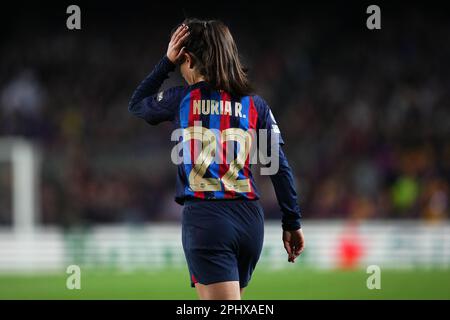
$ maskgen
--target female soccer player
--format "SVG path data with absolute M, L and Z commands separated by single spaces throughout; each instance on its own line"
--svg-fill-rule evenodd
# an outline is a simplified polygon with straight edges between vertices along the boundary
M 263 241 L 263 211 L 258 201 L 259 195 L 250 169 L 249 150 L 252 136 L 247 133 L 253 130 L 267 129 L 269 142 L 272 134 L 278 139 L 280 145 L 284 144 L 272 113 L 265 101 L 260 97 L 253 94 L 245 71 L 239 59 L 237 48 L 227 26 L 218 20 L 204 21 L 188 18 L 172 34 L 166 54 L 150 74 L 136 89 L 129 104 L 129 111 L 153 125 L 170 120 L 176 128 L 184 129 L 186 133 L 183 137 L 190 150 L 183 148 L 183 163 L 179 164 L 175 202 L 184 205 L 182 221 L 182 242 L 190 274 L 191 286 L 196 288 L 200 299 L 240 299 L 244 288 L 248 284 L 261 252 Z M 300 211 L 297 201 L 297 196 L 290 167 L 280 146 L 278 150 L 278 170 L 271 178 L 282 213 L 282 238 L 289 262 L 294 262 L 303 250 L 304 239 L 300 224 Z M 158 93 L 163 82 L 176 65 L 180 66 L 181 73 L 188 85 L 172 88 Z M 228 162 L 229 143 L 233 144 L 235 158 Z M 197 156 L 193 150 L 199 141 L 203 147 Z

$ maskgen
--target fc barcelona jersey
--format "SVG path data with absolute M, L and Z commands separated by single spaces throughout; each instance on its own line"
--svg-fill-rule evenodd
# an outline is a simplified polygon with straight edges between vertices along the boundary
M 266 141 L 271 141 L 273 134 L 280 145 L 284 143 L 274 117 L 267 103 L 257 95 L 235 97 L 224 91 L 212 89 L 207 82 L 203 81 L 190 86 L 178 86 L 163 91 L 159 89 L 168 75 L 175 67 L 165 56 L 149 76 L 135 90 L 129 105 L 129 111 L 153 125 L 166 121 L 171 121 L 175 129 L 179 129 L 181 133 L 176 143 L 180 151 L 175 153 L 181 158 L 177 170 L 176 201 L 181 204 L 190 199 L 203 199 L 207 200 L 224 199 L 242 199 L 255 200 L 260 197 L 251 171 L 251 152 L 258 144 L 258 132 L 263 128 L 268 136 Z M 300 215 L 291 170 L 280 148 L 280 169 L 272 178 L 277 196 L 283 212 L 287 212 L 290 222 L 298 224 Z
M 183 161 L 179 168 L 179 176 L 181 192 L 180 196 L 185 198 L 222 199 L 242 198 L 255 199 L 259 197 L 250 167 L 250 156 L 251 145 L 256 142 L 257 135 L 248 132 L 256 133 L 262 122 L 258 120 L 258 114 L 265 112 L 262 105 L 256 106 L 255 97 L 251 96 L 236 98 L 231 97 L 228 93 L 211 89 L 205 81 L 189 88 L 180 102 L 175 121 L 178 127 L 189 130 L 184 134 Z M 189 134 L 199 128 L 197 135 Z M 203 145 L 196 149 L 196 143 Z M 202 138 L 202 142 L 194 138 Z M 196 161 L 200 157 L 201 161 Z M 257 99 L 260 104 L 262 101 Z

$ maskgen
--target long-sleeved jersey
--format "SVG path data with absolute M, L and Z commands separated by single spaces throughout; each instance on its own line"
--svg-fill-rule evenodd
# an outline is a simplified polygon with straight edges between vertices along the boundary
M 183 160 L 178 166 L 177 186 L 175 200 L 181 204 L 190 199 L 214 200 L 219 199 L 242 199 L 255 200 L 260 198 L 251 171 L 250 150 L 252 145 L 258 137 L 257 131 L 264 128 L 268 134 L 266 141 L 268 145 L 267 152 L 270 156 L 271 150 L 270 141 L 277 141 L 281 147 L 284 143 L 273 115 L 267 104 L 261 97 L 254 95 L 236 98 L 223 91 L 214 90 L 204 81 L 188 86 L 179 86 L 163 91 L 159 91 L 164 80 L 168 78 L 169 73 L 175 69 L 175 65 L 165 56 L 155 67 L 153 71 L 142 81 L 132 96 L 128 108 L 131 113 L 153 125 L 166 121 L 171 121 L 175 127 L 184 130 L 179 142 L 183 146 L 180 152 Z M 300 211 L 292 171 L 280 146 L 278 152 L 279 166 L 277 171 L 270 176 L 283 214 L 282 221 L 283 230 L 295 230 L 300 228 Z M 271 135 L 276 135 L 277 140 L 272 140 Z

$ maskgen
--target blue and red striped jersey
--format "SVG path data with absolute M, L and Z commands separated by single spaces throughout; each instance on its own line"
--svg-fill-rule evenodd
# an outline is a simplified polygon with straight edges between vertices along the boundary
M 205 141 L 190 139 L 189 143 L 184 143 L 183 154 L 184 159 L 179 177 L 182 181 L 183 193 L 181 197 L 187 198 L 216 199 L 227 199 L 240 198 L 255 199 L 259 197 L 250 168 L 250 144 L 253 137 L 245 138 L 246 133 L 252 129 L 256 132 L 258 125 L 258 111 L 255 106 L 253 97 L 248 96 L 240 98 L 233 98 L 228 93 L 211 89 L 206 82 L 202 82 L 190 88 L 181 100 L 176 121 L 180 128 L 194 130 L 195 126 L 202 128 L 196 136 Z M 196 149 L 202 153 L 209 152 L 209 160 L 202 155 L 195 154 L 195 143 L 204 145 Z M 209 139 L 215 140 L 212 148 Z M 200 156 L 202 161 L 195 162 Z M 184 137 L 191 138 L 189 134 Z M 241 159 L 240 164 L 236 159 Z M 229 152 L 233 153 L 230 157 Z M 186 157 L 185 153 L 189 153 Z
M 178 86 L 163 91 L 159 91 L 163 82 L 175 67 L 165 56 L 150 74 L 136 89 L 129 104 L 129 111 L 153 125 L 166 121 L 171 121 L 181 134 L 177 143 L 180 148 L 179 155 L 182 161 L 178 164 L 177 186 L 175 200 L 181 204 L 190 199 L 240 199 L 257 200 L 259 196 L 251 170 L 251 147 L 258 146 L 258 131 L 265 128 L 268 135 L 266 143 L 271 144 L 270 136 L 275 134 L 280 145 L 284 144 L 275 119 L 267 103 L 257 95 L 234 97 L 227 92 L 211 88 L 207 82 L 203 81 L 190 86 Z M 300 210 L 298 205 L 293 176 L 282 149 L 279 147 L 279 170 L 271 177 L 283 215 L 283 229 L 293 229 L 300 227 Z M 270 144 L 267 149 L 270 154 Z

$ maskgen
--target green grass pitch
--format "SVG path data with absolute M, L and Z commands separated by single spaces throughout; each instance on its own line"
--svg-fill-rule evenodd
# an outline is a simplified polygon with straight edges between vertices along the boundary
M 450 270 L 382 270 L 381 277 L 381 290 L 369 290 L 366 286 L 366 280 L 369 275 L 363 270 L 359 271 L 322 271 L 313 269 L 289 268 L 282 270 L 257 269 L 250 284 L 245 291 L 243 299 L 399 299 L 450 299 Z M 90 270 L 81 272 L 81 290 L 67 290 L 66 285 L 67 274 L 29 275 L 0 274 L 0 299 L 196 299 L 195 290 L 189 287 L 187 271 L 178 269 L 158 271 L 122 272 Z

